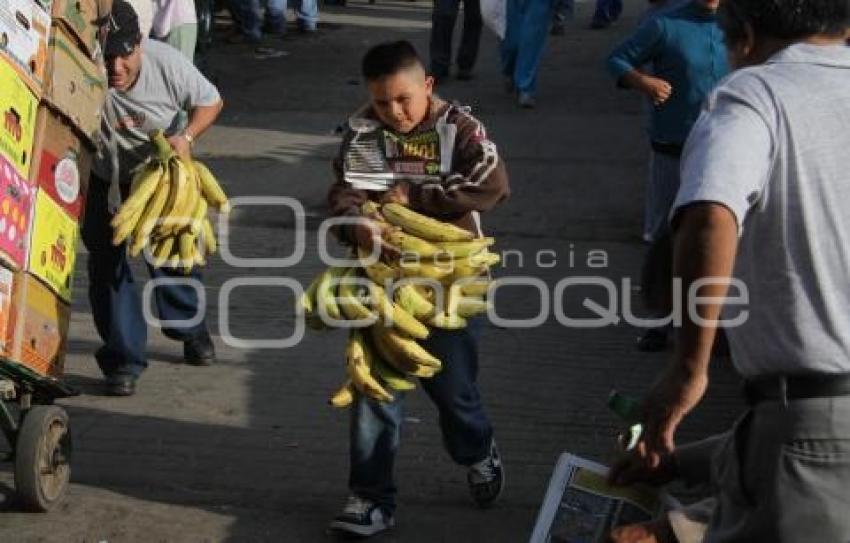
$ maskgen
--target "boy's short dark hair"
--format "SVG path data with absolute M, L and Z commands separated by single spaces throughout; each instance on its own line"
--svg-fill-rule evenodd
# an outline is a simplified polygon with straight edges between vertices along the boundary
M 371 48 L 365 55 L 362 62 L 362 73 L 367 81 L 373 81 L 382 77 L 393 75 L 403 70 L 415 67 L 425 67 L 415 48 L 408 40 L 382 43 Z
M 746 25 L 750 24 L 756 37 L 769 37 L 787 40 L 797 40 L 820 34 L 825 35 L 842 36 L 848 27 L 848 0 L 723 0 L 720 5 L 720 23 L 725 31 L 727 42 L 731 44 L 742 42 L 746 37 Z

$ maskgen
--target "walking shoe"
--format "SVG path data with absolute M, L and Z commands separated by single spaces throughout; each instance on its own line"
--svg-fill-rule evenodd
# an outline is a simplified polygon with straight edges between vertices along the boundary
M 536 106 L 536 100 L 534 96 L 530 93 L 524 92 L 520 92 L 518 96 L 518 104 L 520 108 L 527 109 L 534 109 Z
M 105 382 L 106 388 L 106 393 L 111 396 L 116 396 L 125 397 L 134 395 L 136 386 L 136 376 L 129 374 L 115 374 L 106 376 Z
M 363 537 L 369 537 L 392 528 L 395 524 L 392 516 L 384 511 L 377 503 L 354 496 L 350 496 L 342 513 L 335 517 L 330 526 L 331 529 L 346 533 Z
M 188 364 L 199 366 L 208 366 L 215 362 L 215 348 L 211 338 L 208 332 L 206 331 L 197 336 L 188 340 L 184 341 L 184 361 Z
M 504 472 L 499 451 L 496 445 L 495 441 L 491 441 L 489 456 L 481 461 L 469 467 L 467 478 L 471 495 L 473 499 L 479 507 L 489 507 L 497 501 L 503 491 L 504 483 Z

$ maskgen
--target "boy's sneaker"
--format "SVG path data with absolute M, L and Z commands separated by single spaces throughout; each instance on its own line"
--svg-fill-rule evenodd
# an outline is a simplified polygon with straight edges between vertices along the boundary
M 495 503 L 500 496 L 504 486 L 504 474 L 500 454 L 496 445 L 495 441 L 491 441 L 490 452 L 487 458 L 470 466 L 467 478 L 471 495 L 476 504 L 481 507 L 488 507 Z
M 389 529 L 394 525 L 394 518 L 379 507 L 376 503 L 354 496 L 350 496 L 342 513 L 332 521 L 330 528 L 342 532 L 363 537 L 368 537 Z

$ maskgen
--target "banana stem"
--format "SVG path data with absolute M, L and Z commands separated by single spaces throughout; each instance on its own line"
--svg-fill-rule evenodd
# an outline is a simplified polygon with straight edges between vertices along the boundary
M 163 130 L 157 130 L 151 133 L 151 141 L 155 148 L 159 159 L 163 163 L 168 162 L 175 154 L 171 145 L 165 137 Z

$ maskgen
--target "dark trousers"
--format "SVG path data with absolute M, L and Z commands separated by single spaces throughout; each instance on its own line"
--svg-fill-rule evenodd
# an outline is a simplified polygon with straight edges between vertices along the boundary
M 492 427 L 483 407 L 477 385 L 478 363 L 478 350 L 477 345 L 482 319 L 471 319 L 467 329 L 458 331 L 433 330 L 431 336 L 421 344 L 431 353 L 443 361 L 443 369 L 432 378 L 420 380 L 422 388 L 437 407 L 444 445 L 453 461 L 466 467 L 487 458 L 493 433 Z M 403 393 L 393 392 L 395 399 L 392 403 L 375 402 L 357 394 L 352 411 L 350 442 L 350 474 L 349 485 L 353 494 L 376 503 L 389 512 L 394 511 L 396 490 L 393 473 L 394 462 L 400 441 L 400 430 L 403 419 Z
M 146 348 L 147 326 L 143 313 L 141 296 L 136 287 L 126 252 L 126 243 L 116 247 L 112 243 L 111 214 L 109 210 L 108 184 L 100 179 L 92 178 L 88 192 L 85 217 L 82 228 L 82 238 L 88 250 L 89 299 L 96 328 L 104 344 L 94 355 L 104 375 L 128 374 L 138 376 L 147 366 Z M 153 294 L 160 319 L 166 321 L 189 321 L 197 314 L 198 302 L 197 291 L 190 285 L 161 285 L 154 289 Z M 195 327 L 163 328 L 163 333 L 171 339 L 185 341 L 207 332 L 205 318 Z M 202 280 L 197 268 L 188 276 L 177 270 L 164 268 L 156 269 L 148 265 L 150 278 L 180 277 Z
M 623 10 L 623 4 L 622 0 L 597 0 L 595 12 L 593 16 L 593 22 L 597 24 L 609 24 L 618 20 Z
M 431 71 L 434 76 L 441 77 L 448 75 L 452 61 L 452 38 L 460 5 L 462 1 L 464 6 L 464 16 L 461 41 L 457 57 L 457 65 L 462 70 L 468 71 L 473 69 L 478 55 L 479 45 L 483 24 L 479 0 L 434 0 L 430 46 Z

